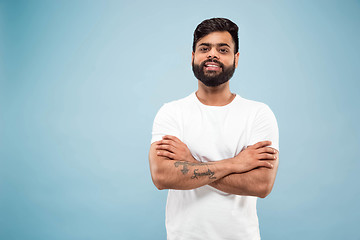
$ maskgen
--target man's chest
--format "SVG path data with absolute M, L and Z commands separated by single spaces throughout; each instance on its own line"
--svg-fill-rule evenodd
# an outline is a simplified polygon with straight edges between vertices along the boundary
M 201 162 L 215 161 L 233 157 L 239 153 L 248 142 L 250 136 L 251 126 L 248 116 L 241 114 L 241 112 L 227 111 L 198 111 L 188 115 L 183 119 L 182 134 L 182 138 L 189 148 L 195 158 Z

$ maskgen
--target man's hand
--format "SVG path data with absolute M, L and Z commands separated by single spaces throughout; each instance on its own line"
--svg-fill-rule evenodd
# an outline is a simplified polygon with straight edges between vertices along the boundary
M 233 158 L 232 163 L 234 164 L 234 168 L 237 169 L 237 172 L 246 172 L 259 167 L 273 168 L 274 167 L 271 161 L 277 160 L 277 151 L 273 148 L 267 146 L 271 146 L 271 141 L 262 141 L 250 146 L 243 150 L 236 156 Z
M 272 143 L 264 141 L 266 142 L 259 142 L 241 151 L 235 158 L 241 158 L 245 159 L 254 158 L 256 163 L 261 161 L 270 163 L 274 166 L 271 168 L 263 167 L 259 167 L 255 168 L 250 171 L 238 174 L 231 174 L 210 184 L 209 185 L 221 191 L 231 194 L 246 196 L 254 196 L 264 198 L 269 195 L 273 187 L 279 163 L 279 154 L 277 150 L 268 146 Z M 250 166 L 252 162 L 250 160 Z M 252 169 L 252 166 L 248 167 Z
M 165 135 L 162 140 L 158 141 L 156 148 L 158 157 L 159 156 L 166 157 L 172 160 L 181 161 L 194 162 L 198 162 L 192 155 L 186 144 L 184 143 L 176 137 L 175 136 Z

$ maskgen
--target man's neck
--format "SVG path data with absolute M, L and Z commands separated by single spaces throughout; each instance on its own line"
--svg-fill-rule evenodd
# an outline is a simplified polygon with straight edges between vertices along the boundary
M 236 95 L 231 93 L 229 86 L 229 81 L 216 87 L 209 87 L 205 85 L 201 82 L 199 80 L 198 85 L 198 90 L 196 93 L 196 95 L 200 102 L 206 105 L 215 106 L 223 106 L 228 104 L 234 99 Z

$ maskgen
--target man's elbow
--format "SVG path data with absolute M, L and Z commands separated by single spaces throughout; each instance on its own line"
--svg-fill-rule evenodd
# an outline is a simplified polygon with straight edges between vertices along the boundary
M 157 184 L 154 182 L 154 184 L 158 190 L 163 190 L 168 189 L 162 186 L 164 185 Z
M 157 189 L 160 190 L 169 189 L 166 186 L 164 177 L 160 170 L 156 167 L 153 167 L 151 170 L 151 174 L 152 180 Z
M 164 172 L 162 169 L 162 167 L 159 161 L 156 160 L 156 157 L 153 156 L 153 151 L 150 150 L 149 158 L 150 168 L 151 177 L 154 185 L 155 185 L 157 189 L 161 190 L 166 189 L 164 185 Z
M 160 179 L 159 177 L 152 177 L 152 180 L 154 184 L 158 190 L 162 190 L 167 189 L 163 183 Z
M 266 198 L 271 192 L 273 187 L 273 183 L 266 182 L 266 183 L 261 184 L 261 186 L 258 192 L 258 197 L 261 198 Z
M 276 176 L 276 174 L 278 166 L 278 161 L 279 160 L 275 161 L 274 168 L 272 171 L 266 171 L 267 174 L 264 174 L 262 180 L 261 184 L 260 184 L 258 197 L 260 198 L 264 198 L 268 196 L 271 192 L 273 188 Z

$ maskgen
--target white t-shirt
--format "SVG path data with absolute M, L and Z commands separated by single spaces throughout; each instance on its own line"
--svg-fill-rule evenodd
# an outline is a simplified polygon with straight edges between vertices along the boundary
M 174 135 L 187 145 L 195 159 L 202 162 L 218 161 L 236 156 L 243 148 L 261 141 L 268 140 L 272 141 L 272 147 L 278 150 L 278 126 L 274 115 L 266 104 L 245 99 L 237 95 L 232 102 L 224 106 L 209 106 L 201 103 L 194 93 L 185 98 L 164 104 L 158 112 L 154 120 L 151 143 L 162 139 L 163 135 Z M 209 240 L 230 239 L 260 239 L 258 219 L 256 209 L 257 197 L 235 195 L 226 193 L 207 185 L 191 190 L 169 190 L 166 211 L 166 222 L 167 236 L 169 240 L 182 239 L 186 240 L 205 239 Z

